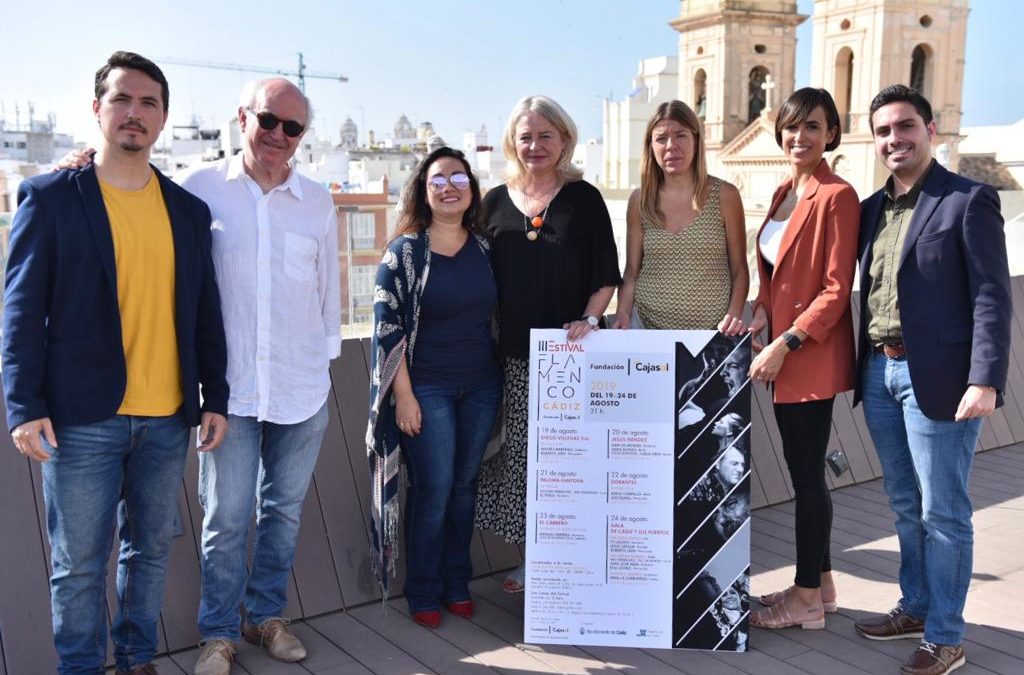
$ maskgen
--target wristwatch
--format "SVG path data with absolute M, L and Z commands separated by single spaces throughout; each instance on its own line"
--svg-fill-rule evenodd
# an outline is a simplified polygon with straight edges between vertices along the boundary
M 800 348 L 802 344 L 802 340 L 794 334 L 787 331 L 781 335 L 789 351 L 794 351 Z
M 580 319 L 584 321 L 592 328 L 597 328 L 599 325 L 599 319 L 592 315 L 585 315 Z

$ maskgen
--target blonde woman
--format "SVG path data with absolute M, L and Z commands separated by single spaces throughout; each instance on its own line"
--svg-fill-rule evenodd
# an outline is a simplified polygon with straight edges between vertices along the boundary
M 570 162 L 577 140 L 576 126 L 563 108 L 546 96 L 527 96 L 519 101 L 510 114 L 504 136 L 504 150 L 510 166 L 506 183 L 491 190 L 484 199 L 485 223 L 494 238 L 494 272 L 497 283 L 500 324 L 498 350 L 503 363 L 506 441 L 504 450 L 487 461 L 481 470 L 477 511 L 477 526 L 492 530 L 512 543 L 525 542 L 526 458 L 527 454 L 529 333 L 531 328 L 565 328 L 568 340 L 580 340 L 600 326 L 600 319 L 621 279 L 611 224 L 605 203 L 597 189 L 581 179 L 581 172 Z M 522 566 L 505 580 L 505 591 L 518 593 L 524 586 Z
M 737 335 L 743 331 L 741 316 L 749 285 L 746 257 L 745 220 L 739 192 L 732 184 L 707 174 L 702 125 L 693 110 L 678 100 L 661 104 L 649 120 L 645 134 L 641 170 L 641 187 L 631 194 L 627 208 L 627 262 L 614 324 L 617 329 L 638 326 L 660 329 L 717 329 L 727 335 Z

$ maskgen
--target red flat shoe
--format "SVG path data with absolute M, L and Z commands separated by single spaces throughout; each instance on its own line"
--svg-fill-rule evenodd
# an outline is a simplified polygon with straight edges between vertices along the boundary
M 454 615 L 468 619 L 472 618 L 474 614 L 474 605 L 472 600 L 464 600 L 448 603 L 446 606 L 447 610 Z
M 412 617 L 417 624 L 430 628 L 435 629 L 439 627 L 441 622 L 442 617 L 440 611 L 436 610 L 427 610 L 429 611 L 413 612 Z

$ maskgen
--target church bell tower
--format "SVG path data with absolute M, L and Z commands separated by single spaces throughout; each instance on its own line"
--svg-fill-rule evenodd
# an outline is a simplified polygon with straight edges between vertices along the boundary
M 968 0 L 816 0 L 814 4 L 812 69 L 811 83 L 829 90 L 835 99 L 843 126 L 843 142 L 832 158 L 836 170 L 854 185 L 860 195 L 865 196 L 882 185 L 888 174 L 875 159 L 869 119 L 869 106 L 874 95 L 884 87 L 894 84 L 904 84 L 918 89 L 932 104 L 937 130 L 932 150 L 938 160 L 953 170 L 957 168 L 968 8 Z
M 679 98 L 690 105 L 704 121 L 709 158 L 715 157 L 718 150 L 756 120 L 768 102 L 775 108 L 793 91 L 795 76 L 796 27 L 808 17 L 797 13 L 796 0 L 681 0 L 680 15 L 669 23 L 679 34 Z

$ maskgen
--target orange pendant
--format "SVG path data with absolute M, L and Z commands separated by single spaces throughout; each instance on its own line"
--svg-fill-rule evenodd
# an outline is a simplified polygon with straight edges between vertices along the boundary
M 540 216 L 534 216 L 531 221 L 531 225 L 535 228 L 541 228 L 543 225 L 543 218 Z

